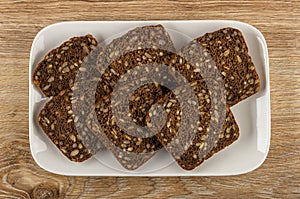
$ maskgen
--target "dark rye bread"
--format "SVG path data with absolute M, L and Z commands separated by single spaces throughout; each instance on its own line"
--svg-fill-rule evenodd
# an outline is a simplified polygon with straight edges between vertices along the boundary
M 146 122 L 146 117 L 144 117 L 148 115 L 148 112 L 153 104 L 163 97 L 164 93 L 161 87 L 157 84 L 151 83 L 153 84 L 147 84 L 143 85 L 141 89 L 138 89 L 134 91 L 129 100 L 129 115 L 127 111 L 127 113 L 132 119 L 132 121 L 136 123 L 139 126 L 143 127 L 147 125 Z M 118 112 L 118 114 L 122 114 L 124 112 Z M 120 118 L 124 118 L 121 115 Z
M 101 79 L 109 84 L 114 91 L 104 97 L 96 100 L 96 105 L 95 113 L 91 113 L 91 121 L 88 121 L 89 125 L 93 128 L 94 132 L 104 144 L 116 157 L 119 162 L 127 169 L 135 169 L 139 167 L 154 155 L 152 154 L 163 147 L 160 143 L 147 127 L 141 130 L 137 124 L 133 129 L 128 126 L 133 125 L 127 121 L 120 125 L 128 128 L 120 128 L 117 124 L 111 105 L 119 103 L 111 100 L 113 92 L 117 93 L 116 86 L 120 79 L 127 73 L 129 74 L 124 81 L 123 89 L 127 90 L 129 86 L 141 86 L 141 79 L 135 77 L 135 72 L 128 72 L 135 69 L 139 71 L 141 67 L 146 66 L 144 73 L 151 74 L 156 70 L 155 65 L 169 65 L 170 59 L 170 52 L 174 52 L 175 49 L 169 35 L 161 25 L 155 26 L 148 26 L 136 28 L 130 31 L 121 37 L 114 40 L 109 44 L 99 53 L 98 60 L 98 66 L 101 73 Z M 136 112 L 136 116 L 146 118 L 146 115 L 142 115 L 148 110 L 144 109 L 141 113 Z M 134 98 L 139 97 L 145 99 L 145 103 L 151 103 L 146 100 L 146 96 L 134 96 Z M 91 123 L 95 123 L 93 118 L 97 118 L 99 123 L 94 125 Z M 125 108 L 125 111 L 120 109 L 117 111 L 123 113 L 127 110 L 125 106 L 121 109 Z M 141 107 L 138 101 L 132 100 L 136 102 L 136 106 Z M 145 91 L 137 91 L 136 94 L 141 94 Z M 157 94 L 161 91 L 155 91 L 151 93 Z M 145 84 L 149 83 L 146 76 Z M 132 104 L 131 111 L 135 105 Z M 141 123 L 146 120 L 142 118 Z M 138 89 L 148 89 L 142 87 Z M 157 86 L 154 88 L 160 90 Z M 148 108 L 152 105 L 146 105 Z M 159 67 L 157 69 L 159 73 Z M 155 97 L 150 97 L 154 99 Z M 121 116 L 122 114 L 117 114 Z
M 64 90 L 60 92 L 60 94 L 52 98 L 44 107 L 40 112 L 39 123 L 45 133 L 50 139 L 62 152 L 68 158 L 73 161 L 81 162 L 87 159 L 100 150 L 104 148 L 103 144 L 98 140 L 87 126 L 86 123 L 87 117 L 90 111 L 94 109 L 95 91 L 99 80 L 100 74 L 96 67 L 96 61 L 98 53 L 102 49 L 98 48 L 93 51 L 85 58 L 85 62 L 81 64 L 81 68 L 79 69 L 75 78 L 74 79 L 74 86 L 72 86 L 70 90 Z M 97 98 L 102 96 L 104 91 L 105 92 L 111 88 L 103 85 L 103 90 L 98 90 L 96 93 Z
M 218 79 L 222 78 L 225 89 L 226 100 L 228 105 L 232 106 L 252 95 L 259 91 L 260 87 L 260 82 L 258 74 L 256 72 L 255 67 L 249 55 L 247 46 L 242 34 L 238 29 L 230 28 L 225 28 L 214 32 L 205 34 L 205 35 L 195 39 L 189 44 L 181 49 L 178 54 L 190 62 L 195 68 L 190 67 L 190 71 L 197 70 L 201 73 L 204 78 L 211 78 Z M 175 57 L 173 66 L 187 69 L 187 66 L 176 66 L 179 62 L 179 57 Z M 191 72 L 191 79 L 198 79 L 197 74 Z
M 146 125 L 146 118 L 144 117 L 148 115 L 148 111 L 151 107 L 155 103 L 173 88 L 173 89 L 178 86 L 172 74 L 169 70 L 168 66 L 163 66 L 154 62 L 153 64 L 145 64 L 141 66 L 138 66 L 127 71 L 118 81 L 114 89 L 112 97 L 112 105 L 117 104 L 118 108 L 116 114 L 123 115 L 122 118 L 125 118 L 126 116 L 131 117 L 133 122 L 142 127 Z M 137 89 L 141 87 L 141 89 Z
M 140 126 L 138 120 L 135 122 L 135 118 L 142 117 L 140 121 L 144 121 L 152 104 L 156 103 L 152 99 L 157 99 L 156 95 L 162 96 L 161 88 L 157 85 L 153 84 L 149 84 L 138 88 L 132 95 L 132 99 L 140 98 L 143 103 L 141 109 L 139 101 L 133 100 L 131 102 L 134 110 L 133 115 L 129 114 L 128 107 L 120 106 L 117 107 L 114 113 L 112 109 L 116 102 L 111 102 L 110 98 L 104 98 L 96 104 L 95 112 L 92 112 L 88 121 L 88 125 L 96 134 L 102 142 L 114 155 L 123 167 L 130 170 L 136 169 L 145 163 L 158 150 L 162 148 L 162 146 L 155 136 L 152 135 L 151 131 Z M 129 123 L 132 118 L 133 122 Z M 127 115 L 130 119 L 128 121 Z
M 232 143 L 239 137 L 239 129 L 230 110 L 225 103 L 221 89 L 218 89 L 219 85 L 216 80 L 203 80 L 191 83 L 183 87 L 176 89 L 165 96 L 158 104 L 162 105 L 163 109 L 160 109 L 155 106 L 150 109 L 149 117 L 147 118 L 148 124 L 151 128 L 153 132 L 159 140 L 174 158 L 181 167 L 186 170 L 191 170 L 200 165 L 203 161 Z M 215 88 L 214 90 L 209 90 L 208 87 Z
M 175 52 L 175 48 L 170 36 L 163 26 L 159 24 L 160 25 L 138 27 L 131 30 L 124 35 L 114 40 L 104 48 L 102 52 L 99 53 L 97 65 L 101 73 L 107 75 L 101 77 L 112 84 L 116 83 L 112 77 L 116 77 L 117 79 L 124 74 L 133 67 L 147 63 L 158 62 L 156 63 L 161 63 L 163 59 L 168 59 L 168 55 L 163 52 Z M 135 53 L 140 53 L 139 50 L 148 50 L 148 49 L 159 53 L 153 56 L 149 53 L 145 52 L 142 57 L 136 57 Z M 109 68 L 110 66 L 110 71 L 105 71 Z
M 89 35 L 78 37 L 74 37 L 65 42 L 58 47 L 49 52 L 45 57 L 38 65 L 33 75 L 33 81 L 35 85 L 39 88 L 44 95 L 48 97 L 57 95 L 63 90 L 69 90 L 73 86 L 77 72 L 83 62 L 85 57 L 91 52 L 91 50 L 96 48 L 97 44 L 96 40 L 93 36 L 88 34 Z
M 53 97 L 50 101 L 45 104 L 38 117 L 39 126 L 40 125 L 44 132 L 57 147 L 66 157 L 72 161 L 81 162 L 89 158 L 99 150 L 102 146 L 97 137 L 93 136 L 93 134 L 86 126 L 86 124 L 82 116 L 75 116 L 72 109 L 71 96 L 68 92 L 63 91 L 58 95 Z M 82 125 L 80 129 L 76 129 L 75 123 Z
M 100 74 L 96 66 L 96 62 L 98 54 L 103 49 L 100 47 L 98 47 L 90 53 L 85 59 L 78 72 L 76 76 L 74 85 L 71 89 L 70 95 L 71 95 L 72 110 L 74 114 L 75 123 L 75 127 L 79 135 L 84 138 L 86 137 L 90 139 L 83 139 L 82 141 L 89 150 L 94 151 L 98 151 L 105 148 L 90 130 L 87 126 L 86 123 L 87 118 L 90 113 L 95 107 L 95 99 L 101 98 L 111 91 L 111 89 L 107 83 L 103 82 L 100 78 Z M 97 84 L 102 84 L 101 89 L 97 89 Z M 95 139 L 97 142 L 94 147 Z
M 80 68 L 75 78 L 74 86 L 72 87 L 70 92 L 72 97 L 72 101 L 73 111 L 75 115 L 82 116 L 83 120 L 86 121 L 86 116 L 94 109 L 95 105 L 95 99 L 101 98 L 112 91 L 110 87 L 107 82 L 102 81 L 100 73 L 96 66 L 97 57 L 102 48 L 97 48 L 91 52 L 85 59 L 85 61 Z M 97 89 L 97 84 L 102 85 Z
M 154 137 L 149 128 L 145 126 L 146 117 L 150 108 L 170 90 L 161 86 L 156 82 L 165 81 L 167 85 L 171 85 L 171 76 L 165 75 L 164 68 L 154 66 L 146 70 L 147 66 L 137 67 L 128 71 L 120 80 L 113 91 L 112 96 L 104 97 L 98 100 L 96 107 L 95 112 L 91 114 L 91 121 L 88 121 L 88 124 L 103 143 L 116 157 L 119 162 L 126 168 L 132 170 L 137 168 L 144 164 L 147 160 L 151 158 L 156 151 L 160 150 L 162 146 L 155 136 Z M 154 71 L 158 75 L 153 75 Z M 98 85 L 100 89 L 103 85 Z

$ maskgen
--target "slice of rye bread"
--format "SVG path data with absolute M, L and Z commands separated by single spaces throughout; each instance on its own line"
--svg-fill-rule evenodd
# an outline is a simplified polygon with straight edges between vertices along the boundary
M 222 89 L 218 89 L 219 85 L 217 81 L 208 79 L 197 81 L 179 88 L 168 94 L 158 103 L 164 108 L 164 110 L 156 108 L 158 106 L 151 107 L 148 119 L 148 125 L 159 140 L 174 158 L 181 167 L 186 170 L 191 170 L 200 165 L 203 161 L 232 143 L 239 138 L 239 128 L 232 113 L 225 103 L 222 92 Z M 163 119 L 163 111 L 167 112 L 166 119 Z M 210 91 L 208 87 L 216 89 Z M 166 121 L 162 126 L 162 121 Z
M 179 51 L 178 54 L 190 62 L 195 67 L 190 67 L 189 70 L 191 74 L 191 79 L 198 79 L 197 75 L 201 73 L 203 78 L 212 78 L 217 79 L 222 78 L 225 89 L 227 103 L 230 107 L 234 105 L 259 91 L 260 87 L 260 81 L 254 65 L 249 55 L 247 46 L 242 34 L 238 29 L 230 28 L 225 28 L 214 32 L 205 34 L 205 35 L 195 39 L 190 43 Z M 187 70 L 187 63 L 179 64 L 179 56 L 175 57 L 173 67 Z M 192 72 L 193 70 L 200 71 L 198 74 Z
M 100 52 L 98 58 L 97 65 L 102 75 L 102 78 L 110 83 L 113 88 L 122 75 L 126 73 L 126 71 L 131 69 L 131 68 L 151 63 L 168 63 L 170 58 L 171 53 L 175 53 L 175 48 L 173 43 L 168 33 L 163 26 L 159 24 L 154 26 L 146 26 L 134 28 L 124 35 L 114 40 L 104 48 L 102 52 Z
M 99 150 L 102 146 L 97 137 L 94 136 L 86 126 L 86 124 L 82 117 L 83 116 L 74 116 L 72 108 L 72 98 L 68 92 L 63 91 L 58 95 L 53 97 L 50 101 L 45 104 L 38 117 L 39 124 L 44 132 L 62 153 L 69 159 L 76 162 L 81 162 L 89 158 Z M 77 129 L 75 123 L 81 124 L 80 129 Z
M 73 86 L 75 77 L 79 68 L 83 62 L 85 57 L 91 52 L 91 50 L 96 48 L 97 44 L 96 40 L 93 36 L 88 34 L 84 36 L 78 37 L 74 37 L 65 42 L 58 47 L 49 52 L 45 57 L 38 65 L 33 74 L 33 81 L 35 85 L 39 88 L 44 95 L 48 97 L 57 95 L 63 90 L 69 90 Z
M 123 36 L 114 40 L 103 49 L 99 54 L 97 63 L 102 76 L 100 77 L 103 81 L 108 82 L 112 89 L 114 90 L 118 82 L 129 70 L 148 65 L 147 70 L 146 67 L 144 73 L 151 73 L 154 69 L 153 65 L 156 64 L 169 65 L 170 57 L 170 52 L 174 53 L 175 49 L 169 35 L 161 25 L 155 26 L 146 26 L 133 29 Z M 154 152 L 162 148 L 162 146 L 155 136 L 144 138 L 148 133 L 135 131 L 135 133 L 141 136 L 131 136 L 116 125 L 110 124 L 115 122 L 114 119 L 111 108 L 111 93 L 104 97 L 96 100 L 96 112 L 91 114 L 91 118 L 97 118 L 102 126 L 89 124 L 93 128 L 95 133 L 107 148 L 111 150 L 121 164 L 128 169 L 135 169 L 139 167 L 153 156 Z M 127 86 L 136 79 L 133 77 L 129 77 L 125 82 Z M 160 70 L 158 66 L 156 70 Z M 125 148 L 121 147 L 127 145 Z

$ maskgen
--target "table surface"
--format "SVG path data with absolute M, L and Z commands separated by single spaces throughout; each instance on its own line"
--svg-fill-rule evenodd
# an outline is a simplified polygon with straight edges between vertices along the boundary
M 171 197 L 178 198 L 188 197 L 195 198 L 200 195 L 211 197 L 243 197 L 247 196 L 269 198 L 300 198 L 300 41 L 300 1 L 232 1 L 228 0 L 223 2 L 215 1 L 158 0 L 118 0 L 100 1 L 90 0 L 86 2 L 82 1 L 49 1 L 1 0 L 0 5 L 0 131 L 0 177 L 2 181 L 0 185 L 0 199 L 9 196 L 13 198 L 78 198 L 117 198 L 128 197 L 163 198 Z M 46 26 L 61 21 L 84 20 L 181 20 L 199 19 L 224 19 L 237 20 L 248 23 L 258 28 L 264 35 L 268 44 L 270 65 L 271 103 L 271 144 L 269 154 L 263 165 L 256 170 L 246 174 L 229 177 L 69 177 L 52 174 L 41 169 L 34 161 L 30 152 L 28 133 L 28 71 L 29 55 L 31 44 L 37 32 Z

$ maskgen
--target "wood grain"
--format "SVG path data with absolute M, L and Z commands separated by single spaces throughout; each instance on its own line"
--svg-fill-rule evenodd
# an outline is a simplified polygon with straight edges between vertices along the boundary
M 300 1 L 228 1 L 221 1 L 151 0 L 139 1 L 135 0 L 85 1 L 50 1 L 0 0 L 0 136 L 0 198 L 130 198 L 134 197 L 151 198 L 197 198 L 201 195 L 210 198 L 257 198 L 300 198 L 300 41 Z M 242 21 L 255 26 L 264 34 L 268 45 L 270 61 L 271 89 L 272 134 L 270 151 L 266 161 L 261 167 L 250 173 L 242 175 L 229 177 L 174 177 L 170 178 L 96 177 L 71 177 L 61 176 L 49 173 L 40 168 L 31 157 L 28 140 L 28 72 L 29 54 L 32 41 L 39 30 L 46 26 L 60 21 L 81 20 L 156 20 L 158 19 L 232 19 Z

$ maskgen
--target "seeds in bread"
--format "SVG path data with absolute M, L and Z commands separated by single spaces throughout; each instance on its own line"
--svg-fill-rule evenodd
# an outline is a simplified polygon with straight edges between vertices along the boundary
M 195 39 L 189 44 L 181 49 L 178 54 L 181 56 L 186 58 L 189 62 L 198 67 L 189 70 L 199 70 L 204 78 L 213 78 L 217 79 L 222 78 L 225 89 L 227 104 L 232 106 L 252 95 L 258 92 L 260 88 L 260 81 L 254 65 L 249 55 L 247 46 L 242 34 L 238 29 L 230 28 L 225 28 L 214 32 L 205 34 L 205 35 Z M 179 63 L 178 57 L 175 57 L 174 63 Z M 173 67 L 186 68 L 186 66 L 175 66 Z
M 122 36 L 114 40 L 109 44 L 105 47 L 103 51 L 99 53 L 98 60 L 97 64 L 102 74 L 106 68 L 107 69 L 109 65 L 113 62 L 117 60 L 123 65 L 127 68 L 126 64 L 130 64 L 131 60 L 139 62 L 143 60 L 143 57 L 137 61 L 134 56 L 131 52 L 137 50 L 149 49 L 169 51 L 170 52 L 175 52 L 175 48 L 173 43 L 168 33 L 163 26 L 159 24 L 160 25 L 138 27 L 131 30 Z M 123 61 L 119 57 L 124 55 L 127 54 L 132 58 Z M 145 60 L 151 59 L 146 53 L 145 55 Z M 159 57 L 163 57 L 162 51 Z M 155 62 L 155 57 L 153 59 Z
M 152 72 L 157 71 L 156 67 L 149 68 L 149 73 L 143 73 L 146 66 L 130 70 L 123 76 L 115 87 L 111 97 L 106 97 L 99 99 L 95 110 L 95 114 L 91 113 L 91 122 L 88 120 L 88 125 L 93 128 L 95 133 L 109 150 L 114 154 L 123 167 L 130 169 L 135 169 L 141 166 L 159 150 L 162 149 L 162 145 L 152 133 L 144 124 L 145 119 L 149 112 L 149 108 L 159 100 L 168 90 L 157 83 L 161 78 L 167 82 L 171 81 L 160 75 L 166 73 L 158 71 L 156 79 Z
M 124 87 L 132 85 L 142 86 L 141 80 L 131 76 L 130 71 L 135 69 L 139 70 L 139 67 L 149 65 L 149 68 L 144 72 L 149 74 L 155 69 L 153 65 L 158 64 L 169 65 L 170 57 L 167 53 L 176 51 L 167 32 L 160 24 L 156 26 L 152 26 L 140 27 L 130 31 L 123 36 L 114 40 L 99 53 L 97 64 L 101 73 L 101 79 L 109 84 L 113 91 L 104 97 L 96 100 L 96 104 L 95 113 L 91 113 L 91 121 L 87 121 L 95 133 L 104 144 L 116 157 L 119 162 L 127 169 L 135 169 L 139 167 L 152 157 L 155 152 L 163 147 L 153 134 L 152 135 L 150 130 L 139 132 L 138 128 L 130 131 L 136 135 L 128 134 L 128 128 L 122 129 L 117 125 L 116 119 L 111 107 L 115 103 L 111 99 L 112 95 L 118 82 L 125 74 L 129 74 L 128 78 L 125 81 Z M 142 115 L 148 110 L 144 109 L 139 116 L 142 123 L 145 119 L 146 115 Z M 148 102 L 145 97 L 145 103 L 147 107 L 151 107 L 152 100 Z M 141 95 L 145 91 L 138 91 L 135 94 Z M 98 118 L 98 124 L 94 122 L 93 118 Z M 138 110 L 132 104 L 131 109 Z M 125 123 L 124 126 L 129 127 L 130 124 Z M 147 86 L 139 88 L 140 89 L 147 89 Z M 134 98 L 140 97 L 141 98 L 145 96 L 134 96 Z M 136 103 L 136 106 L 141 106 L 140 104 Z M 151 96 L 157 92 L 152 92 Z M 156 97 L 148 97 L 155 99 Z M 159 89 L 157 86 L 155 89 Z
M 70 93 L 62 91 L 59 95 L 53 97 L 49 102 L 45 104 L 38 117 L 39 126 L 40 125 L 44 132 L 62 153 L 69 159 L 76 162 L 81 162 L 89 158 L 104 146 L 99 142 L 98 138 L 94 136 L 86 126 L 86 124 L 82 116 L 75 116 L 73 112 Z M 80 128 L 74 124 L 80 124 Z
M 99 78 L 99 72 L 96 67 L 96 59 L 100 49 L 98 47 L 86 57 L 87 61 L 81 64 L 81 68 L 79 69 L 75 78 L 74 86 L 72 86 L 70 90 L 62 90 L 59 95 L 53 97 L 44 107 L 40 112 L 39 123 L 45 133 L 50 139 L 61 151 L 66 157 L 73 161 L 81 162 L 89 158 L 98 151 L 104 149 L 103 145 L 87 126 L 86 123 L 87 116 L 94 107 L 95 96 L 95 92 L 98 82 L 100 85 Z M 101 97 L 103 93 L 110 89 L 109 87 L 104 85 L 102 90 L 98 90 L 96 93 L 96 97 Z
M 101 47 L 97 47 L 87 56 L 78 71 L 76 76 L 74 85 L 71 89 L 70 93 L 72 106 L 72 110 L 74 114 L 76 121 L 74 124 L 80 137 L 87 138 L 82 140 L 83 144 L 91 151 L 99 151 L 105 148 L 104 146 L 98 139 L 91 131 L 86 124 L 86 121 L 89 114 L 95 107 L 95 99 L 101 98 L 111 91 L 111 89 L 107 83 L 101 81 L 100 77 L 100 73 L 96 65 L 97 56 L 102 49 Z M 97 89 L 97 84 L 102 84 L 101 89 Z M 98 140 L 94 147 L 95 140 Z
M 213 154 L 229 145 L 239 137 L 239 130 L 237 125 L 231 112 L 227 106 L 223 97 L 222 91 L 218 89 L 219 85 L 215 80 L 201 80 L 178 88 L 166 95 L 159 103 L 164 109 L 157 109 L 155 106 L 150 109 L 149 117 L 147 119 L 148 124 L 158 139 L 174 158 L 181 167 L 186 170 L 191 170 L 197 167 L 206 159 L 212 156 Z M 209 90 L 207 85 L 210 85 L 210 88 L 216 88 L 213 90 Z M 166 119 L 163 119 L 164 113 L 165 110 Z M 166 121 L 163 126 L 161 121 Z
M 155 136 L 152 135 L 151 131 L 141 127 L 139 123 L 144 122 L 148 111 L 147 109 L 139 109 L 139 103 L 135 100 L 132 101 L 132 107 L 135 111 L 133 115 L 129 115 L 130 119 L 127 119 L 129 107 L 118 106 L 114 112 L 112 108 L 116 105 L 115 102 L 111 102 L 110 98 L 102 98 L 105 100 L 100 101 L 96 104 L 95 113 L 92 112 L 88 121 L 88 125 L 101 140 L 104 145 L 114 154 L 122 166 L 130 170 L 136 169 L 146 162 L 158 150 L 162 148 L 162 146 Z M 142 98 L 144 108 L 145 107 L 150 107 L 155 101 L 151 100 L 156 98 L 157 93 L 161 93 L 161 89 L 158 85 L 150 84 L 149 85 L 145 85 L 137 89 L 132 96 L 132 98 Z M 147 98 L 139 94 L 148 92 L 148 96 L 153 96 L 152 98 Z M 141 122 L 135 121 L 135 118 L 138 118 L 141 117 Z M 131 124 L 130 122 L 132 118 L 133 122 Z
M 33 75 L 33 81 L 35 85 L 39 88 L 44 95 L 48 97 L 57 95 L 63 90 L 70 90 L 74 83 L 77 72 L 83 62 L 85 57 L 97 46 L 97 42 L 95 38 L 91 35 L 88 35 L 80 37 L 74 37 L 65 42 L 55 49 L 49 52 L 45 57 L 38 65 Z
M 163 97 L 164 94 L 163 91 L 159 85 L 154 83 L 150 83 L 152 84 L 145 84 L 139 89 L 135 90 L 131 96 L 128 103 L 129 107 L 129 115 L 132 119 L 137 125 L 142 127 L 146 126 L 146 117 L 144 117 L 148 115 L 148 112 L 152 105 L 156 102 Z M 122 111 L 116 110 L 117 114 L 120 119 L 125 117 L 127 116 L 122 114 L 127 114 L 128 116 L 128 111 Z M 126 110 L 126 104 L 123 102 L 124 103 L 119 106 Z M 116 102 L 112 102 L 113 105 Z M 122 95 L 121 93 L 118 95 Z

